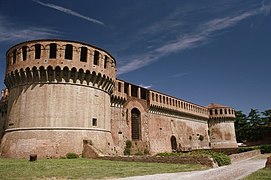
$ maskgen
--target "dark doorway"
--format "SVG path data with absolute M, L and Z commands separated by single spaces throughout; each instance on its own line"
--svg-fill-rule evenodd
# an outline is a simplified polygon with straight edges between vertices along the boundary
M 173 136 L 171 138 L 171 145 L 172 151 L 177 151 L 177 143 L 176 138 L 177 137 Z
M 141 117 L 140 113 L 141 114 L 139 110 L 137 108 L 133 108 L 131 112 L 131 124 L 132 136 L 132 140 L 139 140 L 140 138 L 140 118 L 141 120 L 140 115 Z

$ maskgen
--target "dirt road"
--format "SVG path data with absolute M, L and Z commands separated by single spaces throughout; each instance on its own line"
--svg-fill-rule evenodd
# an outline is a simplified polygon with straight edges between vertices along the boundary
M 175 173 L 159 174 L 143 176 L 137 176 L 133 177 L 121 178 L 121 180 L 232 180 L 241 179 L 250 174 L 264 167 L 266 161 L 266 157 L 262 155 L 249 159 L 237 162 L 230 165 L 201 171 L 185 172 Z

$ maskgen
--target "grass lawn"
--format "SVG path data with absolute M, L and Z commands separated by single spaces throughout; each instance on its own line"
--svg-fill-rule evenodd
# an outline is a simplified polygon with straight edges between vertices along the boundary
M 243 179 L 246 180 L 271 180 L 271 168 L 265 168 L 261 169 L 248 176 L 245 178 Z
M 155 163 L 129 162 L 103 160 L 83 159 L 85 158 L 74 159 L 50 159 L 38 160 L 34 162 L 31 162 L 27 160 L 9 159 L 0 158 L 0 179 L 28 179 L 45 178 L 49 178 L 53 177 L 67 179 L 94 179 L 111 178 L 132 176 L 162 173 L 168 173 L 188 171 L 199 170 L 207 169 L 207 167 L 199 165 L 193 164 L 177 164 Z

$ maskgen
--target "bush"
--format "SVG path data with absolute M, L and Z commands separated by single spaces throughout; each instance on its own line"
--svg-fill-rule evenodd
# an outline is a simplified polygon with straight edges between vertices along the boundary
M 260 148 L 262 154 L 267 153 L 271 153 L 271 145 L 261 145 Z
M 212 158 L 213 158 L 214 162 L 215 162 L 219 165 L 218 166 L 228 165 L 231 164 L 231 160 L 230 159 L 227 155 L 223 153 L 219 153 L 208 150 L 196 150 L 198 151 L 194 151 L 186 153 L 178 153 L 174 152 L 170 153 L 167 152 L 159 153 L 155 156 L 189 156 L 200 157 L 204 157 L 208 156 Z
M 205 140 L 204 139 L 204 136 L 202 135 L 200 135 L 198 139 L 201 141 Z
M 131 140 L 127 140 L 126 143 L 126 147 L 130 149 L 132 147 L 132 143 Z
M 149 154 L 149 150 L 147 149 L 148 148 L 144 149 L 144 155 L 145 155 Z
M 66 156 L 67 159 L 73 159 L 80 158 L 78 157 L 80 156 L 75 153 L 67 153 Z
M 126 144 L 124 151 L 124 155 L 130 155 L 131 153 L 132 142 L 129 140 L 128 141 L 127 139 Z
M 211 151 L 207 151 L 208 153 L 206 154 L 209 154 L 218 165 L 219 166 L 227 165 L 231 164 L 231 160 L 230 159 L 227 155 L 223 153 L 219 153 Z
M 238 147 L 237 153 L 241 153 L 251 151 L 256 149 L 252 147 L 240 147 L 239 149 Z

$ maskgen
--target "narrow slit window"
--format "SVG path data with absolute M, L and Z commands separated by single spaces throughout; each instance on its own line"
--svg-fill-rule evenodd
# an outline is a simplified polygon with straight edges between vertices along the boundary
M 17 51 L 15 50 L 17 49 L 13 50 L 12 55 L 13 59 L 12 57 L 13 61 L 13 64 L 17 63 L 16 62 L 16 57 Z
M 96 51 L 94 53 L 94 65 L 99 65 L 99 53 L 100 52 Z
M 40 59 L 41 53 L 41 44 L 35 44 L 35 59 Z
M 56 58 L 56 46 L 57 48 L 56 43 L 51 43 L 50 45 L 50 49 L 49 58 L 52 58 L 50 59 L 55 58 Z
M 65 59 L 67 59 L 72 60 L 73 54 L 73 46 L 71 44 L 67 44 L 65 50 Z
M 80 61 L 83 62 L 87 62 L 87 48 L 85 47 L 81 47 Z
M 92 120 L 92 126 L 97 126 L 97 120 L 98 119 L 94 118 Z
M 104 69 L 108 68 L 107 67 L 107 64 L 108 56 L 105 55 L 104 62 Z
M 22 49 L 23 62 L 24 61 L 25 61 L 27 57 L 27 46 L 23 46 Z

